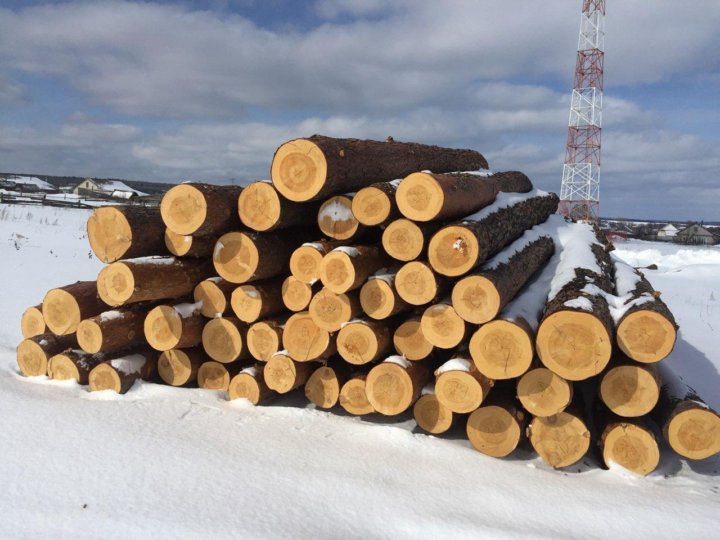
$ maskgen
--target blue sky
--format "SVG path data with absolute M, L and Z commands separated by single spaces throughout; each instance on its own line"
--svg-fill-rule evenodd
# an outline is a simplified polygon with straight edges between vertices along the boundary
M 319 133 L 341 137 L 409 140 L 481 150 L 494 170 L 522 169 L 543 189 L 559 191 L 581 1 L 533 0 L 313 0 L 223 0 L 200 2 L 25 2 L 6 0 L 0 6 L 0 171 L 174 181 L 191 180 L 225 181 L 267 178 L 273 150 L 287 139 Z M 720 2 L 708 0 L 681 3 L 669 0 L 607 0 L 601 215 L 675 219 L 720 220 L 720 53 L 716 36 L 720 23 Z

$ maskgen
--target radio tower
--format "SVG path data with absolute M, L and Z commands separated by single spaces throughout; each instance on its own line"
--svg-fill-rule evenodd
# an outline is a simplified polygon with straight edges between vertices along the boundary
M 573 90 L 571 101 L 567 142 L 560 197 L 559 213 L 578 221 L 595 222 L 599 219 L 599 194 L 601 151 L 602 102 L 603 84 L 605 0 L 583 0 L 583 4 Z

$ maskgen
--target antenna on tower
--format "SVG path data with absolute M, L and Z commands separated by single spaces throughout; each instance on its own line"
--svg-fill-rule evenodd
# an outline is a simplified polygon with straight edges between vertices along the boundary
M 605 0 L 583 0 L 583 4 L 574 81 L 571 101 L 567 142 L 560 195 L 559 213 L 578 221 L 595 222 L 599 219 L 599 196 L 601 149 L 602 104 L 603 84 Z

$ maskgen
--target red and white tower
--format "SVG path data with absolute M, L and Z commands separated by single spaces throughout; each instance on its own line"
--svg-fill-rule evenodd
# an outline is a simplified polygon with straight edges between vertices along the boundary
M 599 195 L 601 152 L 602 103 L 603 83 L 605 0 L 583 0 L 583 5 L 574 82 L 571 101 L 567 142 L 560 197 L 559 213 L 578 221 L 595 222 L 599 217 Z

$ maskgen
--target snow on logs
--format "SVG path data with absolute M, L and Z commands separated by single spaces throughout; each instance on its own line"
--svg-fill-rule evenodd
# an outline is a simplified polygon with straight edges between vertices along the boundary
M 264 376 L 265 366 L 260 364 L 243 369 L 231 379 L 228 388 L 228 397 L 230 400 L 241 399 L 248 399 L 253 405 L 257 405 L 269 399 L 273 396 L 273 391 L 267 386 Z
M 94 367 L 88 375 L 88 385 L 90 391 L 97 391 L 110 390 L 122 395 L 131 389 L 136 380 L 149 380 L 155 375 L 157 367 L 157 354 L 146 346 L 110 360 L 105 360 Z

